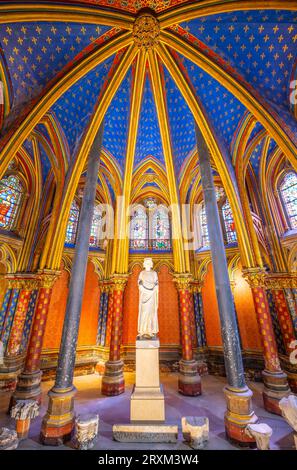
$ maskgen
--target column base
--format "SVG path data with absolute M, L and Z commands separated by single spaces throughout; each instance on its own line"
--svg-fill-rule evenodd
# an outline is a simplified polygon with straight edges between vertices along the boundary
M 63 444 L 71 439 L 74 426 L 74 421 L 75 417 L 74 412 L 74 397 L 76 393 L 75 387 L 70 388 L 72 389 L 62 390 L 56 389 L 54 388 L 50 390 L 48 394 L 49 398 L 48 409 L 46 414 L 43 419 L 42 424 L 40 438 L 41 443 L 45 445 L 58 446 Z
M 125 389 L 125 383 L 124 379 L 123 370 L 124 365 L 123 361 L 119 360 L 120 361 L 107 361 L 105 365 L 105 371 L 104 375 L 102 379 L 101 392 L 103 395 L 110 396 L 116 396 L 124 393 Z
M 256 444 L 255 439 L 250 437 L 245 433 L 245 429 L 248 424 L 254 424 L 259 420 L 252 409 L 252 391 L 247 387 L 240 389 L 234 389 L 228 386 L 224 388 L 224 392 L 227 404 L 227 410 L 224 417 L 225 425 L 225 430 L 227 438 L 229 441 L 241 447 L 246 447 L 255 448 Z
M 201 390 L 201 379 L 197 369 L 198 365 L 196 361 L 194 360 L 187 361 L 182 359 L 179 363 L 179 369 L 178 388 L 178 392 L 186 396 L 196 396 L 201 395 L 202 391 Z
M 263 395 L 264 407 L 267 411 L 274 414 L 281 415 L 281 411 L 279 407 L 279 402 L 283 397 L 287 397 L 290 393 L 290 389 L 288 383 L 287 375 L 282 372 L 271 372 L 264 370 L 262 374 L 264 385 Z
M 22 368 L 23 356 L 14 356 L 12 357 L 4 357 L 4 363 L 0 367 L 0 391 L 8 391 L 10 392 L 15 390 L 17 382 L 17 378 L 20 373 Z
M 23 400 L 28 399 L 35 400 L 40 406 L 41 402 L 41 386 L 40 388 L 42 372 L 39 370 L 31 373 L 24 371 L 18 376 L 17 385 L 15 390 L 11 398 L 9 406 L 9 410 L 13 407 L 17 400 Z
M 287 374 L 289 386 L 291 390 L 294 394 L 297 394 L 297 373 L 295 373 L 287 372 Z

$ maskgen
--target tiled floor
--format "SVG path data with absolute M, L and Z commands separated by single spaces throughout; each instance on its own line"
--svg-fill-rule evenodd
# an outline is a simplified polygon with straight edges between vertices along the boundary
M 110 450 L 116 449 L 121 450 L 137 449 L 141 450 L 154 449 L 185 450 L 189 448 L 183 441 L 180 429 L 180 421 L 182 416 L 208 416 L 210 424 L 210 435 L 208 449 L 212 450 L 221 449 L 232 449 L 236 448 L 226 441 L 224 430 L 224 420 L 225 402 L 222 390 L 226 380 L 220 377 L 206 376 L 202 378 L 203 394 L 199 397 L 186 397 L 177 393 L 177 375 L 173 373 L 161 374 L 161 380 L 164 386 L 166 409 L 166 423 L 179 425 L 179 439 L 177 444 L 124 444 L 113 441 L 112 436 L 112 425 L 129 423 L 129 400 L 134 380 L 134 373 L 126 373 L 126 392 L 118 397 L 103 397 L 100 392 L 100 385 L 101 379 L 99 375 L 84 376 L 75 378 L 75 385 L 78 390 L 76 398 L 76 413 L 98 413 L 100 417 L 100 424 L 99 437 L 95 449 Z M 249 383 L 250 388 L 254 391 L 254 409 L 261 422 L 267 423 L 273 430 L 271 445 L 272 450 L 283 449 L 289 450 L 294 448 L 293 437 L 291 429 L 281 417 L 268 413 L 263 409 L 261 393 L 262 385 L 257 383 Z M 45 413 L 47 400 L 46 393 L 51 386 L 53 382 L 42 383 L 44 395 L 40 415 L 37 419 L 32 422 L 29 438 L 19 444 L 19 449 L 51 449 L 40 444 L 38 439 L 42 417 Z M 9 394 L 0 394 L 0 426 L 14 427 L 14 422 L 6 413 L 9 398 Z M 57 448 L 63 450 L 71 450 L 72 444 Z

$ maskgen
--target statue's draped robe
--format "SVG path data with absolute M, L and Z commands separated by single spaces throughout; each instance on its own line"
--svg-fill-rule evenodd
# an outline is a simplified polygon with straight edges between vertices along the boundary
M 158 323 L 158 319 L 157 315 L 158 305 L 158 274 L 154 271 L 147 271 L 143 270 L 139 275 L 138 281 L 139 289 L 139 305 L 138 328 L 138 332 L 140 336 L 147 335 L 153 336 L 159 332 Z

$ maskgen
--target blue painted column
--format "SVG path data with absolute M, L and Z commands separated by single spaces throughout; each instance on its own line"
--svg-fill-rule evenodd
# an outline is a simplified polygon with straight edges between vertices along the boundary
M 209 236 L 217 299 L 219 310 L 225 365 L 228 385 L 224 389 L 227 405 L 227 410 L 225 414 L 225 428 L 227 436 L 230 440 L 247 446 L 251 445 L 255 441 L 247 437 L 245 429 L 249 423 L 253 423 L 258 420 L 252 409 L 252 393 L 245 383 L 244 371 L 237 324 L 232 293 L 230 285 L 223 235 L 219 215 L 213 178 L 209 151 L 203 135 L 196 124 L 196 134 L 199 164 Z
M 47 413 L 43 419 L 40 438 L 43 444 L 50 445 L 59 445 L 66 441 L 70 440 L 74 424 L 74 398 L 76 390 L 73 384 L 73 380 L 78 334 L 88 258 L 89 244 L 98 176 L 99 165 L 103 135 L 103 124 L 102 124 L 93 142 L 88 158 L 87 172 L 78 227 L 76 247 L 70 281 L 69 290 L 60 348 L 55 382 L 54 386 L 49 392 L 49 403 Z

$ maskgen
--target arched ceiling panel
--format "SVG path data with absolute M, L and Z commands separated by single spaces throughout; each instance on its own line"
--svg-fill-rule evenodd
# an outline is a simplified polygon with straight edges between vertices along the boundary
M 132 71 L 130 68 L 125 78 L 121 84 L 109 107 L 105 117 L 104 126 L 104 132 L 103 145 L 108 152 L 112 154 L 117 161 L 120 167 L 124 168 L 125 163 L 127 139 L 129 124 L 130 105 L 131 97 Z
M 3 50 L 5 62 L 8 69 L 13 91 L 13 104 L 9 122 L 19 111 L 24 106 L 38 96 L 47 83 L 60 72 L 65 65 L 70 62 L 88 45 L 111 28 L 110 27 L 98 25 L 58 22 L 49 23 L 40 21 L 40 23 L 32 22 L 0 24 L 0 45 Z
M 203 42 L 224 59 L 242 75 L 260 93 L 268 100 L 278 105 L 285 103 L 289 108 L 289 82 L 294 62 L 296 58 L 297 30 L 297 12 L 281 11 L 260 11 L 249 11 L 235 12 L 209 16 L 182 23 L 184 28 Z
M 165 86 L 167 98 L 167 106 L 169 118 L 172 145 L 174 161 L 176 169 L 176 173 L 179 174 L 183 164 L 188 155 L 191 153 L 196 146 L 195 127 L 194 119 L 184 99 L 167 70 L 165 69 L 164 75 L 165 81 Z
M 66 136 L 69 148 L 70 158 L 76 153 L 75 151 L 80 143 L 83 132 L 88 125 L 104 83 L 113 61 L 113 57 L 110 57 L 107 61 L 97 67 L 83 77 L 66 92 L 63 95 L 55 104 L 50 111 L 54 112 Z
M 147 74 L 144 86 L 140 115 L 137 138 L 135 154 L 134 167 L 136 167 L 142 160 L 151 155 L 163 164 L 164 164 L 164 158 L 159 126 L 156 108 L 156 106 L 153 95 L 149 76 Z

